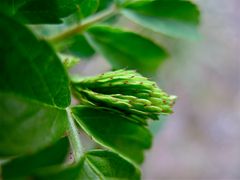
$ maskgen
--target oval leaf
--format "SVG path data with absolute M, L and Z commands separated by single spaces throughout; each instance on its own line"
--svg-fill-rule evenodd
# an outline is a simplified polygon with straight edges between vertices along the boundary
M 164 49 L 160 47 L 151 41 L 135 33 L 122 30 L 122 29 L 115 28 L 108 26 L 103 25 L 99 25 L 91 28 L 87 31 L 89 36 L 88 35 L 88 39 L 94 48 L 95 47 L 99 52 L 99 53 L 103 54 L 111 64 L 114 69 L 124 68 L 135 69 L 141 72 L 146 73 L 152 72 L 156 71 L 161 62 L 168 56 Z
M 138 180 L 140 179 L 140 170 L 113 152 L 100 150 L 96 150 L 92 151 L 86 153 L 82 158 L 80 162 L 75 166 L 70 167 L 66 168 L 55 169 L 52 173 L 47 173 L 39 177 L 39 179 L 50 180 L 54 179 L 61 180 L 70 180 L 68 179 L 75 180 L 112 180 L 121 180 L 125 179 Z
M 67 138 L 63 138 L 56 143 L 51 146 L 36 153 L 27 156 L 23 156 L 13 160 L 2 166 L 2 170 L 3 178 L 6 179 L 24 177 L 27 179 L 31 179 L 29 178 L 34 175 L 36 172 L 40 171 L 44 168 L 56 165 L 63 163 L 65 159 L 69 149 L 69 143 Z
M 100 108 L 84 106 L 77 106 L 72 108 L 72 112 L 74 117 L 79 124 L 83 129 L 87 133 L 94 138 L 95 141 L 104 146 L 118 153 L 126 158 L 131 161 L 138 163 L 142 163 L 144 156 L 144 150 L 150 148 L 152 138 L 150 132 L 146 128 L 128 120 L 125 118 L 114 112 L 108 111 L 108 108 Z
M 27 153 L 32 153 L 47 146 L 48 145 L 53 143 L 63 136 L 67 128 L 67 116 L 66 111 L 50 107 L 45 106 L 22 99 L 12 95 L 2 94 L 0 92 L 0 112 L 1 116 L 0 123 L 0 156 L 6 156 L 21 155 Z
M 37 40 L 30 31 L 20 24 L 8 17 L 0 13 L 0 32 L 1 36 L 0 47 L 1 60 L 0 73 L 0 92 L 15 94 L 16 95 L 45 104 L 56 107 L 63 108 L 67 107 L 70 103 L 70 94 L 68 78 L 65 69 L 54 52 L 46 42 Z
M 199 23 L 199 17 L 200 13 L 196 5 L 189 1 L 177 0 L 136 0 L 138 1 L 131 2 L 127 4 L 122 12 L 126 17 L 135 22 L 145 27 L 154 31 L 159 32 L 171 36 L 180 38 L 195 39 L 199 37 L 198 30 L 197 32 L 197 27 Z
M 66 17 L 74 13 L 79 10 L 80 6 L 80 4 L 82 0 L 33 0 L 16 0 L 12 1 L 4 0 L 3 4 L 8 14 L 12 15 L 16 18 L 20 19 L 27 23 L 34 24 L 55 24 L 62 23 L 62 18 Z
M 64 68 L 60 61 L 47 43 L 37 40 L 29 30 L 5 15 L 0 14 L 0 32 L 1 36 L 0 47 L 1 60 L 0 73 L 0 112 L 1 116 L 0 121 L 0 156 L 8 156 L 34 152 L 58 140 L 65 133 L 67 126 L 67 118 L 66 111 L 62 109 L 66 107 L 70 104 L 70 95 L 68 79 Z

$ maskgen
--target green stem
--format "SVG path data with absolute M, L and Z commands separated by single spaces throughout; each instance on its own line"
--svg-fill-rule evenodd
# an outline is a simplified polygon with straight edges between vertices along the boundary
M 53 44 L 61 41 L 74 35 L 83 33 L 86 29 L 95 24 L 98 22 L 99 22 L 103 21 L 116 14 L 117 12 L 118 14 L 118 8 L 114 5 L 108 9 L 95 14 L 96 15 L 91 16 L 88 18 L 82 21 L 81 24 L 75 26 L 71 28 L 66 30 L 61 33 L 47 39 L 50 43 L 54 43 Z
M 75 124 L 75 122 L 71 114 L 71 112 L 69 108 L 66 109 L 68 118 L 69 126 L 68 136 L 71 146 L 73 152 L 75 164 L 77 161 L 78 163 L 81 158 L 83 154 L 83 150 L 82 146 L 78 132 L 77 128 Z

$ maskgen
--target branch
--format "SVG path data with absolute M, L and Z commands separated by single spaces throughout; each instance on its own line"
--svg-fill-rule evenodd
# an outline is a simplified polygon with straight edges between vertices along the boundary
M 83 33 L 86 29 L 98 22 L 99 22 L 103 21 L 116 14 L 117 12 L 118 14 L 118 8 L 114 5 L 108 9 L 104 11 L 102 11 L 94 15 L 89 17 L 84 20 L 83 20 L 81 24 L 77 25 L 72 28 L 66 30 L 61 33 L 47 39 L 46 40 L 51 43 L 53 43 L 53 44 L 61 41 L 74 35 Z

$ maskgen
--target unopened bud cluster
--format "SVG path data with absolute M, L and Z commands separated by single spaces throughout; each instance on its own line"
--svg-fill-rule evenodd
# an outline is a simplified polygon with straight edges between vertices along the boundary
M 176 96 L 170 96 L 159 88 L 156 83 L 151 81 L 139 74 L 134 71 L 130 70 L 118 70 L 105 73 L 94 77 L 86 78 L 77 82 L 73 82 L 73 88 L 77 97 L 80 101 L 83 104 L 101 107 L 111 108 L 125 116 L 129 119 L 142 124 L 146 124 L 146 120 L 150 118 L 157 121 L 159 114 L 170 114 L 173 112 L 171 107 L 175 104 Z

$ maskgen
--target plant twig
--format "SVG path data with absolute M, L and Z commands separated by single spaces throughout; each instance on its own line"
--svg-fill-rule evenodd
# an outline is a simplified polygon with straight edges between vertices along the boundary
M 73 118 L 71 114 L 71 112 L 69 108 L 67 108 L 66 111 L 67 111 L 68 121 L 69 123 L 68 136 L 71 146 L 73 152 L 75 164 L 77 161 L 78 163 L 81 158 L 83 154 L 83 150 L 80 138 L 78 132 L 78 131 Z
M 54 36 L 46 39 L 48 42 L 53 43 L 53 44 L 61 41 L 74 35 L 80 33 L 78 34 L 82 33 L 88 28 L 92 25 L 96 24 L 95 23 L 103 21 L 110 17 L 114 15 L 118 12 L 118 8 L 114 5 L 108 9 L 95 14 L 95 15 L 89 17 L 82 21 L 81 24 L 75 26 L 66 30 L 61 33 Z

